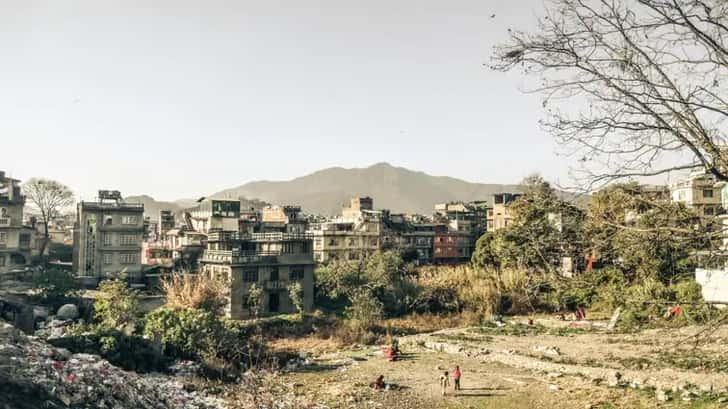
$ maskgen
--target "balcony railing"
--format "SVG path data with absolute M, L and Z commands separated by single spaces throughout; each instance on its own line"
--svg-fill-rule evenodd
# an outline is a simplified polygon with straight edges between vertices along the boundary
M 0 227 L 5 227 L 10 226 L 11 222 L 11 219 L 8 217 L 2 217 L 4 218 L 0 218 Z
M 208 234 L 208 242 L 233 241 L 257 241 L 261 242 L 280 241 L 296 241 L 313 240 L 313 235 L 306 233 L 285 233 L 279 232 L 257 233 L 221 232 L 212 232 Z
M 288 288 L 289 283 L 288 281 L 274 280 L 268 280 L 264 282 L 264 289 L 267 290 L 284 290 Z
M 281 254 L 280 252 L 266 251 L 248 251 L 226 250 L 205 250 L 200 261 L 207 262 L 214 262 L 236 264 L 245 264 L 265 262 L 275 262 L 275 257 Z

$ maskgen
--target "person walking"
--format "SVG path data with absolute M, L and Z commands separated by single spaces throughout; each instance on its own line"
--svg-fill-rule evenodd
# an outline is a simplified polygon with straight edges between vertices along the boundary
M 442 395 L 444 396 L 446 395 L 446 391 L 450 384 L 449 379 L 449 375 L 447 371 L 443 371 L 445 372 L 440 376 L 440 383 Z
M 458 391 L 461 390 L 460 382 L 461 376 L 461 371 L 459 367 L 460 366 L 456 366 L 454 373 L 453 371 L 454 386 L 454 390 Z

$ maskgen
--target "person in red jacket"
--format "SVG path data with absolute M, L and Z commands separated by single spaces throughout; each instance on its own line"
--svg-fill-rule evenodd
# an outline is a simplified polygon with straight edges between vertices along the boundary
M 459 366 L 456 366 L 456 367 L 453 373 L 454 385 L 454 390 L 459 390 L 461 389 L 460 382 L 461 376 L 461 372 Z

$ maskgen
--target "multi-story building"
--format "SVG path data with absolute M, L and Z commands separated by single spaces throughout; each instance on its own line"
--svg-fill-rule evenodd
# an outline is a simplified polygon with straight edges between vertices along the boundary
M 260 226 L 257 228 L 262 232 L 277 232 L 300 233 L 305 233 L 308 222 L 301 214 L 301 206 L 295 206 L 287 205 L 285 206 L 269 206 L 262 208 L 260 216 Z
M 382 248 L 387 248 L 398 249 L 405 258 L 418 264 L 428 264 L 432 262 L 433 258 L 433 245 L 435 234 L 435 228 L 437 225 L 421 219 L 414 221 L 408 216 L 397 214 L 390 214 L 388 218 L 384 220 L 384 230 Z
M 373 199 L 366 197 L 352 199 L 350 206 L 343 208 L 341 217 L 328 222 L 312 224 L 309 230 L 313 238 L 313 248 L 315 261 L 322 263 L 333 259 L 352 260 L 362 259 L 381 249 L 383 240 L 383 220 L 387 216 L 386 212 L 373 210 Z
M 453 230 L 449 229 L 446 225 L 435 226 L 433 249 L 433 263 L 438 264 L 454 264 L 468 262 L 471 258 L 475 246 L 475 242 L 473 236 L 470 232 Z
M 311 236 L 305 233 L 288 233 L 282 232 L 250 233 L 224 232 L 220 231 L 208 233 L 207 246 L 200 259 L 200 269 L 201 273 L 228 279 L 231 287 L 227 314 L 230 318 L 239 319 L 249 318 L 252 313 L 249 303 L 250 289 L 254 284 L 264 291 L 260 314 L 265 315 L 296 312 L 296 308 L 289 297 L 289 286 L 296 281 L 302 285 L 304 310 L 311 311 L 313 304 L 313 277 L 314 265 Z
M 239 230 L 240 214 L 240 200 L 236 199 L 216 198 L 208 198 L 201 201 L 196 208 L 190 210 L 190 214 L 186 221 L 190 225 L 190 229 L 199 232 L 206 233 L 210 231 L 224 231 L 235 232 Z
M 506 227 L 512 222 L 512 215 L 509 209 L 511 204 L 522 195 L 519 193 L 499 193 L 493 195 L 493 206 L 487 210 L 487 231 L 495 231 Z
M 141 253 L 144 234 L 144 206 L 140 203 L 125 203 L 119 191 L 99 191 L 98 202 L 80 202 L 77 206 L 77 219 L 74 231 L 74 248 L 73 267 L 75 272 L 80 276 L 102 279 L 123 272 L 131 281 L 140 281 L 142 277 Z
M 23 210 L 26 198 L 22 195 L 18 180 L 7 177 L 4 171 L 0 171 L 0 272 L 5 272 L 29 266 L 35 245 L 35 229 L 23 223 Z
M 175 214 L 170 210 L 160 210 L 159 214 L 158 225 L 158 235 L 160 239 L 164 239 L 166 233 L 176 227 Z
M 685 204 L 688 208 L 693 208 L 699 216 L 708 217 L 713 217 L 719 214 L 721 209 L 721 186 L 716 184 L 717 180 L 714 176 L 703 171 L 698 172 L 694 172 L 684 179 L 682 179 L 670 185 L 670 189 L 672 201 Z

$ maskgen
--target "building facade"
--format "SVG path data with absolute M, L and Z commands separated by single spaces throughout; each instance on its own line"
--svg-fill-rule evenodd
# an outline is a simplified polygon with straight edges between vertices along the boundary
M 98 202 L 80 202 L 77 206 L 77 220 L 74 231 L 74 246 L 73 269 L 80 276 L 102 279 L 122 273 L 131 281 L 139 281 L 143 278 L 141 257 L 143 238 L 145 234 L 144 219 L 144 206 L 140 203 L 125 203 L 119 191 L 99 191 Z
M 673 202 L 682 203 L 686 206 L 694 209 L 699 216 L 711 218 L 718 215 L 722 209 L 721 200 L 721 186 L 717 185 L 717 181 L 713 175 L 702 172 L 694 172 L 689 176 L 670 185 L 670 189 L 671 197 Z
M 511 204 L 516 200 L 521 197 L 521 193 L 499 193 L 493 195 L 493 206 L 487 210 L 487 231 L 496 231 L 507 227 L 511 222 L 513 217 L 509 209 Z
M 384 231 L 383 222 L 386 216 L 386 212 L 373 210 L 373 201 L 370 197 L 352 198 L 350 205 L 342 210 L 342 216 L 327 222 L 312 224 L 308 230 L 313 239 L 313 249 L 315 262 L 324 263 L 333 259 L 348 260 L 359 260 L 369 256 L 382 248 Z
M 31 259 L 35 245 L 35 229 L 23 223 L 23 211 L 26 198 L 22 195 L 18 180 L 7 177 L 4 171 L 0 171 L 0 273 L 28 267 L 31 263 Z
M 207 239 L 207 247 L 200 259 L 200 273 L 227 279 L 230 284 L 230 295 L 227 315 L 233 319 L 249 319 L 253 313 L 249 300 L 251 287 L 254 285 L 263 290 L 260 315 L 264 316 L 296 312 L 296 308 L 289 295 L 289 286 L 296 282 L 300 283 L 303 291 L 303 306 L 306 311 L 311 311 L 313 307 L 313 280 L 314 265 L 311 236 L 304 233 L 289 233 L 277 232 L 240 234 L 236 232 L 210 232 Z

